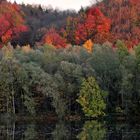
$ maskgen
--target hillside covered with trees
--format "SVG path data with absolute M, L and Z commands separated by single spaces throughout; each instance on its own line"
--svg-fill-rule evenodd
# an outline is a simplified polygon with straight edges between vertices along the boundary
M 78 12 L 68 10 L 64 11 L 55 10 L 38 6 L 12 4 L 4 0 L 0 2 L 0 113 L 4 115 L 21 116 L 35 116 L 52 114 L 60 119 L 64 118 L 69 120 L 73 115 L 77 118 L 96 118 L 107 116 L 122 116 L 127 118 L 132 117 L 140 117 L 140 43 L 140 9 L 139 11 L 140 0 L 104 0 L 88 7 L 82 9 Z

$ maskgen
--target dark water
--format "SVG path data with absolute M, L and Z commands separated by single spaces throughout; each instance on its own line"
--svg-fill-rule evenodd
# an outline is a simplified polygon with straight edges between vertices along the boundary
M 102 122 L 97 121 L 93 120 L 95 121 L 77 122 L 65 122 L 61 121 L 56 123 L 57 124 L 53 123 L 46 122 L 48 123 L 38 122 L 31 123 L 15 122 L 7 122 L 5 123 L 1 122 L 0 125 L 0 140 L 140 140 L 140 124 L 133 124 L 135 123 L 130 124 L 128 123 L 110 122 L 100 121 Z

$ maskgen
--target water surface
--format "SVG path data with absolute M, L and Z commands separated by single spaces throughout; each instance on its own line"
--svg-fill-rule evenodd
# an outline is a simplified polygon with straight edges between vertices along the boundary
M 91 120 L 93 121 L 77 122 L 68 122 L 60 121 L 56 123 L 52 123 L 46 122 L 48 123 L 38 122 L 12 122 L 0 123 L 0 140 L 140 140 L 140 124 L 134 124 L 115 122 L 112 123 L 104 121 L 99 121 Z

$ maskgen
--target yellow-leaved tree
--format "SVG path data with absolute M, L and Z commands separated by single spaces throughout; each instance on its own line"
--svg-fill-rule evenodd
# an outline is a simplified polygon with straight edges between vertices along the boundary
M 83 46 L 84 46 L 84 49 L 85 47 L 90 54 L 93 50 L 93 45 L 94 45 L 91 39 L 90 39 L 86 41 Z

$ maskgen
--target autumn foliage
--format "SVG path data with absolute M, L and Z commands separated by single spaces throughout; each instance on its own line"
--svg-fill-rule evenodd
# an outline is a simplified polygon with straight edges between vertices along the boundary
M 100 3 L 99 2 L 98 8 L 101 9 L 102 12 L 111 19 L 111 34 L 113 34 L 114 38 L 110 41 L 114 42 L 119 39 L 122 40 L 124 40 L 125 44 L 129 47 L 127 48 L 131 48 L 136 45 L 140 42 L 140 5 L 140 0 L 106 0 L 106 2 L 104 1 Z
M 89 53 L 93 51 L 93 45 L 94 45 L 91 39 L 90 39 L 86 41 L 83 46 L 85 47 L 83 48 L 86 48 Z
M 65 39 L 59 35 L 59 34 L 54 28 L 50 28 L 52 29 L 49 29 L 43 38 L 43 42 L 46 44 L 52 45 L 56 47 L 57 48 L 65 48 L 66 46 L 66 39 Z
M 0 5 L 0 45 L 1 47 L 5 44 L 12 40 L 13 38 L 17 38 L 18 37 L 20 32 L 22 32 L 27 31 L 27 27 L 24 24 L 25 22 L 23 18 L 23 13 L 22 13 L 20 8 L 17 4 L 13 4 L 6 2 L 1 2 Z
M 110 20 L 104 16 L 102 12 L 97 8 L 96 8 L 92 7 L 94 8 L 89 9 L 86 14 L 85 19 L 82 23 L 78 23 L 75 35 L 77 45 L 78 44 L 80 44 L 84 42 L 89 39 L 90 39 L 94 42 L 98 43 L 102 43 L 106 41 L 108 37 L 110 28 Z
M 89 8 L 85 12 L 79 13 L 80 14 L 76 17 L 72 18 L 73 17 L 68 17 L 67 22 L 67 24 L 63 33 L 69 43 L 74 44 L 80 45 L 84 44 L 88 40 L 90 39 L 93 43 L 99 43 L 101 44 L 107 41 L 111 42 L 113 45 L 116 44 L 117 40 L 123 40 L 126 46 L 130 49 L 139 44 L 140 42 L 140 0 L 106 0 L 98 3 L 99 4 L 94 5 Z
M 31 28 L 28 30 L 30 34 L 25 35 L 23 40 L 28 41 L 28 36 L 32 40 L 28 42 L 31 46 L 36 43 L 44 44 L 48 44 L 53 46 L 57 48 L 65 48 L 68 44 L 75 45 L 80 45 L 86 48 L 90 53 L 93 48 L 93 44 L 102 44 L 105 42 L 109 42 L 113 44 L 111 45 L 115 48 L 117 40 L 121 40 L 124 42 L 128 49 L 132 49 L 133 47 L 138 45 L 140 42 L 140 0 L 103 0 L 98 2 L 90 7 L 82 10 L 72 16 L 68 16 L 63 26 L 54 28 L 43 28 L 44 23 L 42 20 L 42 25 L 38 25 L 38 22 L 32 23 L 30 17 L 26 17 L 27 22 Z M 0 45 L 1 47 L 11 41 L 18 37 L 21 32 L 27 31 L 27 27 L 25 25 L 25 21 L 23 17 L 24 15 L 19 5 L 6 2 L 1 2 L 0 5 Z M 39 28 L 37 32 L 35 27 Z M 42 13 L 44 12 L 42 8 Z M 31 15 L 33 14 L 31 11 Z
M 73 17 L 68 17 L 67 22 L 67 26 L 66 24 L 64 35 L 70 43 L 79 45 L 84 44 L 87 40 L 91 39 L 93 42 L 98 43 L 102 43 L 107 40 L 108 40 L 109 33 L 110 29 L 110 20 L 106 17 L 103 14 L 98 8 L 94 7 L 92 8 L 91 8 L 85 12 L 81 13 L 78 17 L 71 18 Z
M 111 23 L 109 19 L 103 15 L 103 14 L 99 9 L 94 7 L 80 14 L 76 17 L 68 17 L 67 19 L 67 23 L 65 27 L 60 30 L 62 31 L 59 32 L 52 28 L 53 29 L 49 29 L 43 38 L 43 42 L 54 46 L 57 48 L 65 48 L 66 44 L 66 42 L 75 45 L 82 45 L 90 52 L 92 51 L 93 43 L 102 43 L 108 40 L 109 39 L 110 31 L 110 25 Z

